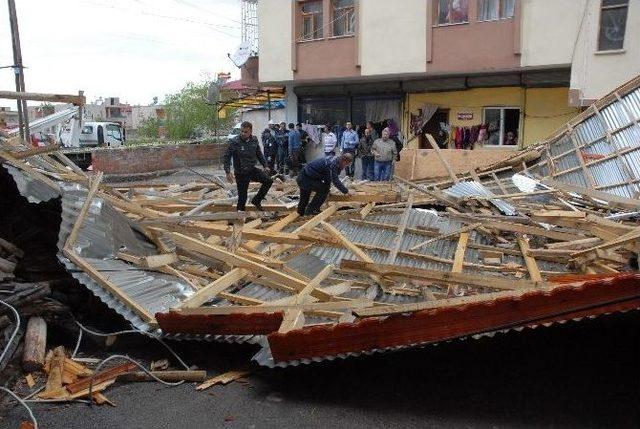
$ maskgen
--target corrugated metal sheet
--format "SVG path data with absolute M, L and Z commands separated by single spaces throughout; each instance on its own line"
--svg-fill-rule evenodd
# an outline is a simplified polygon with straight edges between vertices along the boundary
M 23 196 L 31 203 L 38 203 L 48 201 L 61 195 L 42 182 L 33 178 L 29 175 L 25 175 L 21 170 L 7 164 L 3 164 L 3 166 L 13 178 L 20 193 Z
M 443 190 L 444 193 L 455 198 L 463 198 L 469 196 L 478 196 L 490 198 L 490 202 L 500 210 L 504 215 L 513 216 L 517 214 L 517 211 L 515 207 L 503 200 L 499 199 L 497 195 L 496 195 L 480 183 L 473 181 L 461 181 L 449 188 Z

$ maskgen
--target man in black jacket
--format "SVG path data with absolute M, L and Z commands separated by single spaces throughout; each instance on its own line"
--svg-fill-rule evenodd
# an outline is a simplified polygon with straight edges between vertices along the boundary
M 244 121 L 241 125 L 241 130 L 239 135 L 229 140 L 228 147 L 223 157 L 224 169 L 226 173 L 226 177 L 230 184 L 236 181 L 238 197 L 237 206 L 237 211 L 244 211 L 247 198 L 248 186 L 251 181 L 258 182 L 262 184 L 258 192 L 250 202 L 259 210 L 262 210 L 261 202 L 265 197 L 273 182 L 271 178 L 266 174 L 268 171 L 267 164 L 256 137 L 252 135 L 252 123 Z M 235 175 L 230 171 L 230 166 L 232 158 Z M 262 165 L 262 170 L 256 167 L 256 161 Z
M 297 211 L 300 216 L 310 215 L 312 216 L 320 213 L 320 208 L 327 198 L 332 184 L 340 191 L 344 194 L 354 194 L 340 181 L 339 176 L 342 170 L 353 162 L 353 155 L 350 153 L 343 153 L 342 155 L 331 157 L 321 157 L 311 162 L 307 163 L 297 178 L 297 182 L 300 189 L 300 197 Z M 310 203 L 309 201 L 312 193 L 316 193 Z

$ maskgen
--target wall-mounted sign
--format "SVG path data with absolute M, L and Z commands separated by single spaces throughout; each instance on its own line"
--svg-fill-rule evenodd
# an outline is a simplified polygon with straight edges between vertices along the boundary
M 473 112 L 458 112 L 457 115 L 457 119 L 460 120 L 473 120 L 474 115 Z

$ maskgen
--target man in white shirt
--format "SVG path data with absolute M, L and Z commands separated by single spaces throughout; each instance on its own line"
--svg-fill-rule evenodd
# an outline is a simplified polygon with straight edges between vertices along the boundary
M 345 130 L 342 135 L 341 140 L 341 149 L 343 153 L 351 153 L 355 160 L 356 157 L 359 139 L 356 131 L 352 129 L 352 123 L 348 121 L 345 125 Z M 346 172 L 348 176 L 353 178 L 355 171 L 355 163 L 351 163 L 346 169 Z
M 335 156 L 335 148 L 337 143 L 337 139 L 334 133 L 330 129 L 328 125 L 325 125 L 324 128 L 321 139 L 324 148 L 324 152 L 326 157 L 330 157 Z

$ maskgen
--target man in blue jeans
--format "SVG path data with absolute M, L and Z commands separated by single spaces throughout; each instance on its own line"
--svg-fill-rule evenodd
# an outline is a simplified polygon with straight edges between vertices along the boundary
M 346 129 L 343 133 L 341 139 L 341 149 L 343 153 L 348 153 L 352 154 L 353 158 L 355 159 L 359 142 L 358 136 L 356 131 L 352 129 L 352 123 L 348 121 L 345 125 Z M 353 162 L 346 168 L 346 172 L 349 177 L 353 178 L 355 171 L 355 163 Z
M 297 180 L 300 190 L 300 197 L 297 211 L 299 215 L 315 215 L 320 212 L 320 208 L 327 198 L 332 183 L 344 194 L 352 194 L 340 180 L 339 176 L 342 170 L 353 162 L 353 155 L 349 153 L 343 153 L 342 155 L 331 157 L 322 157 L 310 162 L 306 165 L 298 176 Z M 309 202 L 312 192 L 315 192 L 313 199 Z
M 389 128 L 385 128 L 382 132 L 382 137 L 376 140 L 373 144 L 371 152 L 374 156 L 374 181 L 389 181 L 391 178 L 391 172 L 392 164 L 396 157 L 397 153 L 397 149 L 395 143 L 395 141 L 389 138 L 390 134 Z
M 291 177 L 295 177 L 298 173 L 299 169 L 299 152 L 302 144 L 300 132 L 295 128 L 293 123 L 289 123 L 288 146 L 289 163 L 290 167 L 290 173 Z

